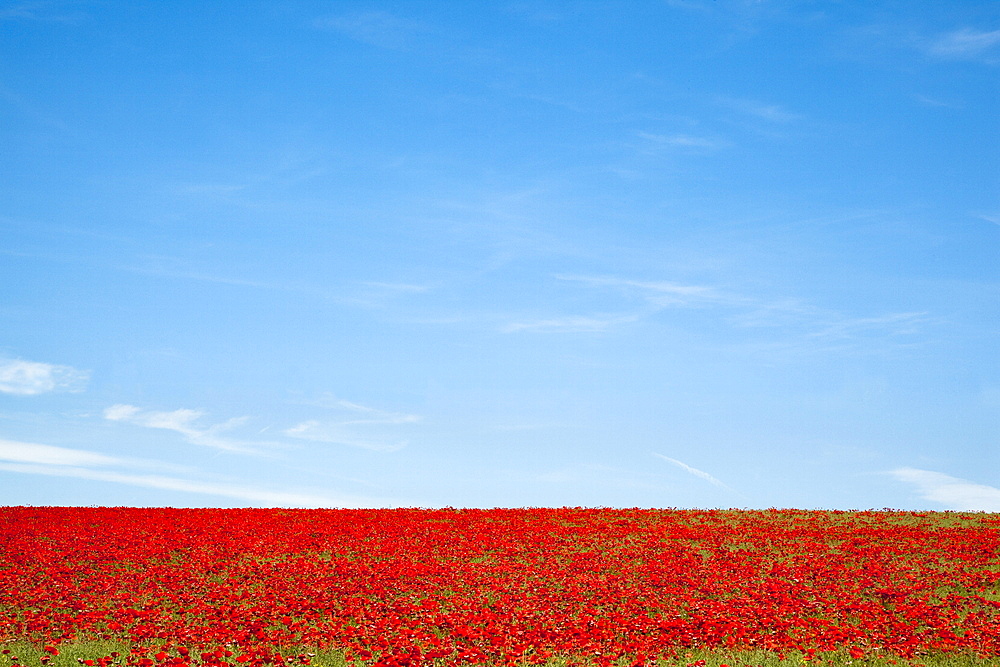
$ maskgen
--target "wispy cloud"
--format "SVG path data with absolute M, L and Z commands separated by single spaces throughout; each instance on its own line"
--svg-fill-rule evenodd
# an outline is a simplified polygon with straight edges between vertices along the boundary
M 915 486 L 917 494 L 925 500 L 940 504 L 951 510 L 964 511 L 1000 512 L 1000 488 L 984 485 L 937 472 L 906 467 L 890 471 L 891 476 L 898 480 Z
M 913 99 L 925 106 L 943 108 L 960 109 L 963 105 L 959 103 L 943 100 L 921 94 L 914 94 Z
M 996 48 L 1000 43 L 1000 30 L 984 31 L 966 27 L 941 35 L 929 42 L 927 46 L 927 52 L 933 56 L 956 59 L 978 59 L 996 54 Z
M 658 306 L 689 305 L 712 301 L 717 302 L 732 301 L 735 297 L 721 293 L 715 288 L 709 286 L 681 284 L 676 282 L 639 280 L 610 276 L 588 276 L 560 274 L 555 276 L 558 280 L 585 284 L 596 287 L 610 287 L 640 292 L 646 300 Z
M 505 333 L 512 333 L 528 331 L 535 332 L 599 332 L 608 330 L 618 325 L 633 322 L 639 319 L 637 315 L 617 315 L 613 316 L 569 316 L 511 322 L 500 329 Z
M 91 451 L 31 443 L 0 440 L 0 470 L 15 473 L 74 478 L 123 484 L 132 486 L 187 493 L 219 496 L 259 505 L 294 507 L 360 507 L 383 506 L 387 503 L 361 498 L 305 493 L 295 491 L 269 490 L 258 485 L 238 484 L 230 482 L 208 481 L 157 474 L 136 473 L 135 467 L 156 467 L 156 461 L 132 461 Z
M 35 395 L 53 392 L 82 392 L 89 378 L 89 372 L 76 369 L 69 366 L 19 360 L 0 360 L 0 393 L 20 395 Z
M 919 344 L 921 334 L 928 325 L 937 321 L 925 312 L 887 313 L 879 316 L 859 317 L 792 302 L 783 306 L 777 303 L 773 308 L 766 304 L 729 318 L 731 324 L 749 329 L 768 330 L 772 332 L 764 337 L 759 336 L 736 344 L 743 351 L 775 360 L 792 358 L 802 355 L 829 354 L 883 354 L 891 350 Z
M 120 465 L 124 462 L 122 459 L 95 452 L 40 444 L 20 442 L 0 439 L 0 460 L 13 462 L 71 466 L 99 466 Z
M 284 434 L 293 438 L 333 444 L 338 444 L 375 451 L 390 452 L 399 450 L 406 446 L 409 441 L 398 437 L 398 430 L 401 426 L 420 422 L 424 418 L 415 414 L 386 411 L 337 398 L 330 394 L 310 403 L 337 412 L 337 418 L 330 420 L 307 420 L 285 430 Z
M 132 265 L 119 265 L 118 269 L 136 274 L 222 284 L 263 289 L 284 289 L 284 286 L 271 284 L 262 281 L 223 275 L 191 267 L 188 262 L 179 258 L 159 255 L 143 255 L 138 258 L 140 263 Z
M 928 312 L 909 312 L 889 313 L 878 316 L 854 318 L 846 317 L 839 317 L 812 332 L 806 335 L 814 338 L 833 339 L 853 339 L 867 334 L 876 333 L 880 335 L 904 335 L 916 333 L 920 324 L 928 320 Z
M 338 32 L 354 40 L 382 48 L 404 50 L 411 45 L 415 37 L 429 32 L 429 26 L 424 23 L 395 15 L 385 11 L 371 11 L 316 19 L 314 24 L 317 28 Z
M 643 132 L 639 132 L 638 136 L 654 146 L 664 148 L 715 150 L 732 146 L 729 142 L 717 138 L 684 134 L 677 134 L 665 135 Z
M 180 409 L 172 411 L 153 411 L 126 404 L 116 404 L 104 410 L 104 418 L 111 421 L 122 422 L 148 428 L 169 430 L 179 433 L 192 444 L 230 451 L 249 453 L 260 453 L 260 447 L 281 446 L 278 442 L 255 440 L 242 440 L 229 437 L 224 434 L 246 423 L 249 417 L 233 418 L 221 423 L 201 428 L 195 423 L 205 415 L 201 411 L 189 409 Z
M 422 421 L 422 416 L 412 414 L 386 411 L 338 398 L 329 393 L 316 400 L 308 402 L 309 404 L 333 410 L 337 410 L 347 414 L 356 415 L 355 417 L 341 422 L 345 424 L 389 424 L 412 423 Z
M 305 295 L 310 298 L 364 308 L 375 308 L 382 307 L 394 298 L 425 293 L 434 289 L 435 285 L 401 282 L 377 281 L 357 281 L 335 288 L 325 285 L 279 280 L 260 280 L 253 277 L 225 274 L 215 267 L 199 266 L 178 257 L 145 254 L 137 257 L 134 263 L 116 265 L 116 269 L 135 274 L 248 288 L 279 293 L 283 292 Z
M 695 306 L 713 302 L 719 303 L 733 300 L 735 297 L 723 294 L 711 287 L 662 281 L 643 281 L 610 276 L 567 275 L 555 275 L 556 280 L 581 284 L 589 287 L 618 290 L 642 301 L 644 305 L 635 312 L 591 314 L 587 315 L 565 315 L 517 320 L 504 325 L 500 330 L 505 333 L 530 332 L 550 333 L 605 332 L 620 326 L 636 322 L 661 309 L 679 306 Z
M 333 422 L 322 422 L 318 420 L 307 420 L 283 431 L 287 436 L 317 442 L 342 445 L 379 452 L 393 452 L 404 448 L 409 444 L 408 440 L 389 441 L 360 438 L 355 435 L 341 423 Z
M 794 298 L 768 299 L 741 294 L 717 287 L 658 280 L 645 280 L 610 276 L 555 275 L 558 280 L 578 283 L 593 288 L 618 290 L 627 299 L 642 302 L 643 306 L 633 312 L 610 317 L 587 317 L 565 318 L 508 325 L 508 330 L 516 331 L 534 326 L 541 330 L 564 331 L 602 331 L 622 323 L 638 321 L 671 308 L 714 308 L 720 310 L 720 323 L 742 329 L 771 330 L 770 341 L 747 341 L 740 344 L 752 346 L 761 351 L 768 349 L 787 351 L 820 351 L 845 350 L 883 340 L 898 345 L 906 336 L 913 337 L 935 319 L 927 312 L 892 312 L 869 316 L 858 316 L 818 307 Z
M 737 491 L 715 477 L 708 473 L 699 469 L 693 467 L 679 460 L 658 453 L 652 452 L 653 455 L 670 463 L 680 468 L 686 472 L 694 476 L 704 480 L 718 487 L 740 495 Z
M 723 105 L 745 114 L 773 123 L 783 124 L 801 120 L 803 115 L 790 111 L 778 104 L 771 104 L 749 99 L 722 97 L 718 101 Z
M 19 20 L 73 23 L 78 22 L 87 16 L 81 12 L 68 12 L 61 11 L 58 4 L 50 1 L 32 1 L 30 2 L 14 2 L 0 9 L 0 20 Z

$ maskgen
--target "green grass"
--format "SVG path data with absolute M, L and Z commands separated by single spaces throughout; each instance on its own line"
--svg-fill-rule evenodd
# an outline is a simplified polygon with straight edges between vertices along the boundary
M 657 667 L 682 667 L 703 660 L 706 667 L 719 667 L 724 664 L 730 667 L 798 667 L 806 666 L 827 667 L 972 667 L 1000 666 L 1000 660 L 966 655 L 926 655 L 908 660 L 898 656 L 884 655 L 870 655 L 861 659 L 853 659 L 845 652 L 817 653 L 812 660 L 805 659 L 803 655 L 791 651 L 782 659 L 773 652 L 746 650 L 686 650 L 674 659 L 658 661 Z M 58 647 L 61 654 L 52 658 L 48 665 L 52 667 L 80 667 L 80 662 L 89 659 L 95 660 L 116 652 L 122 655 L 113 664 L 122 665 L 131 648 L 125 644 L 107 641 L 92 641 L 62 644 Z M 9 654 L 0 655 L 0 667 L 11 667 L 13 655 L 19 658 L 18 664 L 28 667 L 40 667 L 40 660 L 45 654 L 41 646 L 21 641 L 0 643 L 0 648 L 11 650 Z M 315 667 L 361 667 L 362 662 L 351 664 L 346 662 L 341 651 L 299 647 L 288 647 L 282 650 L 283 655 L 315 654 L 310 663 Z M 546 663 L 547 667 L 582 667 L 595 664 L 593 660 L 584 656 L 576 658 L 555 658 Z M 436 663 L 442 667 L 453 664 L 446 660 L 441 660 Z M 621 667 L 626 667 L 628 662 L 615 663 Z

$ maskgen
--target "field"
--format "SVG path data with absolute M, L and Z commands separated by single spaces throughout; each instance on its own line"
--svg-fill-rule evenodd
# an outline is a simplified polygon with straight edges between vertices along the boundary
M 1000 516 L 987 514 L 868 512 L 561 509 L 425 510 L 259 510 L 0 507 L 0 666 L 261 667 L 265 665 L 376 665 L 386 667 L 463 664 L 716 665 L 1000 665 Z

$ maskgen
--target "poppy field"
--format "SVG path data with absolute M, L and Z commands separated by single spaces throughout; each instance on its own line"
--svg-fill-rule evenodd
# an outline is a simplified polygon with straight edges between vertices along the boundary
M 6 507 L 0 511 L 0 666 L 248 667 L 345 664 L 378 666 L 579 664 L 594 665 L 756 665 L 771 660 L 818 664 L 936 664 L 936 660 L 964 660 L 971 664 L 1000 664 L 1000 516 L 987 514 L 767 510 L 751 511 L 549 508 L 332 510 Z

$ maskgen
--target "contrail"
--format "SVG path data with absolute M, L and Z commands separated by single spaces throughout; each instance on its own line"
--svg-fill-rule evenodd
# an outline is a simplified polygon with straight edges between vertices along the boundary
M 706 472 L 688 465 L 681 461 L 655 452 L 652 452 L 653 455 L 669 462 L 679 467 L 690 474 L 705 480 L 714 485 L 742 496 L 739 492 L 727 485 L 717 478 Z

